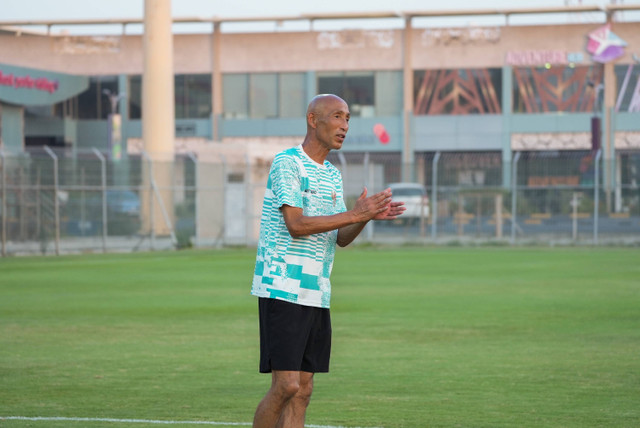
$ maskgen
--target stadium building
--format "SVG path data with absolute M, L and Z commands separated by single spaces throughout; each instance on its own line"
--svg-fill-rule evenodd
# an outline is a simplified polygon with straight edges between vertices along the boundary
M 640 169 L 637 154 L 640 148 L 640 30 L 636 17 L 640 4 L 497 10 L 416 11 L 412 12 L 226 19 L 174 18 L 173 46 L 175 153 L 186 153 L 267 147 L 298 144 L 305 133 L 304 113 L 308 102 L 317 93 L 336 93 L 348 101 L 352 116 L 351 127 L 342 152 L 347 158 L 366 155 L 368 159 L 391 159 L 401 167 L 394 178 L 398 181 L 429 182 L 430 166 L 437 154 L 455 153 L 465 172 L 456 178 L 458 183 L 509 187 L 512 179 L 510 165 L 516 153 L 553 159 L 560 153 L 573 152 L 585 155 L 602 148 L 605 186 L 613 187 L 627 171 Z M 143 148 L 143 36 L 127 29 L 140 27 L 142 19 L 39 22 L 0 22 L 0 140 L 3 153 L 21 153 L 37 146 L 64 148 L 71 154 L 96 149 L 116 159 L 137 155 Z M 58 29 L 85 24 L 122 27 L 119 35 L 71 35 Z M 572 185 L 588 179 L 572 172 L 544 178 L 533 174 L 530 180 L 552 180 L 559 185 Z M 329 23 L 358 20 L 360 29 L 331 29 Z M 446 25 L 467 20 L 494 23 L 490 24 Z M 535 19 L 555 24 L 526 23 Z

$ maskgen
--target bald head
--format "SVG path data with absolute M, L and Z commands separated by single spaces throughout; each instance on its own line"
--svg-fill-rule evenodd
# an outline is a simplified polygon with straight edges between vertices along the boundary
M 308 115 L 311 113 L 316 114 L 320 114 L 324 113 L 326 109 L 339 104 L 343 104 L 348 112 L 348 108 L 346 102 L 341 98 L 333 94 L 321 94 L 314 97 L 308 105 L 307 114 Z

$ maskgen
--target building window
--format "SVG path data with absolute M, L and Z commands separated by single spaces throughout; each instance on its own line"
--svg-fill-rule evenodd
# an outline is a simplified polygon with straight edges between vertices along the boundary
M 616 97 L 616 111 L 623 112 L 640 112 L 640 65 L 632 64 L 626 65 L 616 65 L 615 70 L 617 86 Z
M 209 118 L 212 110 L 211 87 L 211 74 L 193 74 L 191 75 L 175 75 L 175 115 L 176 119 L 186 119 Z
M 279 80 L 278 85 L 279 92 L 278 96 L 279 116 L 282 118 L 301 118 L 305 116 L 307 106 L 306 85 L 306 77 L 304 73 L 280 73 L 278 76 Z
M 414 72 L 414 115 L 455 115 L 478 114 L 501 114 L 502 78 L 501 69 L 495 69 L 464 69 L 442 70 L 420 70 Z
M 396 116 L 402 113 L 403 107 L 403 75 L 401 71 L 375 71 L 375 112 L 377 116 Z
M 229 119 L 264 119 L 275 118 L 304 117 L 306 109 L 306 77 L 304 73 L 255 73 L 249 74 L 244 73 L 240 74 L 223 74 L 223 100 L 224 118 Z
M 211 74 L 192 74 L 188 75 L 174 75 L 175 119 L 201 119 L 210 117 L 212 110 Z M 128 83 L 129 118 L 136 120 L 142 119 L 142 75 L 129 76 Z
M 79 119 L 106 119 L 111 112 L 111 106 L 109 98 L 104 92 L 108 91 L 113 94 L 118 94 L 118 81 L 117 76 L 98 76 L 90 78 L 89 84 L 89 88 L 78 96 L 78 115 Z
M 334 94 L 341 97 L 349 105 L 349 109 L 352 116 L 371 117 L 376 115 L 375 108 L 375 75 L 373 71 L 368 72 L 334 72 L 318 73 L 318 93 L 325 94 Z
M 227 74 L 223 75 L 223 101 L 224 117 L 228 119 L 246 119 L 249 115 L 249 75 L 245 73 L 240 74 Z
M 278 94 L 277 75 L 274 73 L 262 73 L 258 74 L 249 74 L 250 96 L 249 103 L 250 117 L 255 119 L 274 118 L 278 117 Z
M 138 75 L 129 76 L 128 83 L 128 91 L 129 115 L 129 119 L 138 120 L 142 119 L 142 76 Z
M 597 85 L 602 82 L 602 76 L 601 67 L 585 66 L 574 67 L 558 66 L 526 68 L 513 68 L 513 110 L 517 113 L 582 112 L 592 112 L 594 107 L 595 95 Z

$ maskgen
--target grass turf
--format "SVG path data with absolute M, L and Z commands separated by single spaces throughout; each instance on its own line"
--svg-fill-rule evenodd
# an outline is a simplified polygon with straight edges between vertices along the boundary
M 640 425 L 640 267 L 637 250 L 616 248 L 355 248 L 338 251 L 332 280 L 334 340 L 331 374 L 317 376 L 314 395 L 306 423 L 321 425 L 405 427 L 634 427 Z M 235 250 L 0 259 L 0 416 L 50 416 L 188 421 L 248 422 L 269 384 L 270 376 L 258 374 L 257 302 L 249 293 L 255 250 Z M 1 427 L 144 427 L 141 423 L 0 420 Z

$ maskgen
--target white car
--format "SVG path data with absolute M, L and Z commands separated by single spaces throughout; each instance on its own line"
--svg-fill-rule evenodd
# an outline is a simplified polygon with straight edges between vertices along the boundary
M 403 183 L 392 183 L 387 186 L 392 190 L 393 200 L 397 201 L 401 201 L 405 203 L 406 210 L 399 218 L 404 220 L 406 222 L 419 221 L 421 217 L 428 218 L 429 214 L 429 199 L 425 188 L 422 184 L 405 182 Z

